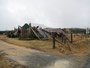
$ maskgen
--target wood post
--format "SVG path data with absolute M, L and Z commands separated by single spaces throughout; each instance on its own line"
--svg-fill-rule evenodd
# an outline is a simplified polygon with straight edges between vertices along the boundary
M 71 32 L 71 44 L 73 41 L 73 34 Z
M 55 41 L 56 33 L 52 33 L 53 41 L 53 49 L 55 49 Z

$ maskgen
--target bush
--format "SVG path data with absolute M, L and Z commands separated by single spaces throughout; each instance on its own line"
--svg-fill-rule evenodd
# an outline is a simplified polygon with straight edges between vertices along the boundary
M 11 38 L 15 38 L 16 36 L 12 33 L 8 33 L 7 36 Z

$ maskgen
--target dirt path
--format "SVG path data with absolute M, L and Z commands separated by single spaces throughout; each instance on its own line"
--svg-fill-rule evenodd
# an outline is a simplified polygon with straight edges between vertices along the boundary
M 7 42 L 0 41 L 0 52 L 7 54 L 6 56 L 7 58 L 16 62 L 23 65 L 28 66 L 25 68 L 83 68 L 83 67 L 85 64 L 86 60 L 83 59 L 83 60 L 80 58 L 68 56 L 62 56 L 50 54 L 38 51 L 38 50 L 29 49 L 22 47 L 16 46 L 11 44 L 5 43 Z

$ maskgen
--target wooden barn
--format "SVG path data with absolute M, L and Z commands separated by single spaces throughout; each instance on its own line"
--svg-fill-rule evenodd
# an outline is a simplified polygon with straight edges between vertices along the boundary
M 16 32 L 15 31 L 16 36 L 20 37 L 18 38 L 29 39 L 33 39 L 46 40 L 51 38 L 52 37 L 52 33 L 56 33 L 55 34 L 60 37 L 61 36 L 65 33 L 64 32 L 62 29 L 58 28 L 45 28 L 43 29 L 38 27 L 40 26 L 32 27 L 30 22 L 30 24 L 25 23 L 22 27 L 20 25 L 18 28 Z

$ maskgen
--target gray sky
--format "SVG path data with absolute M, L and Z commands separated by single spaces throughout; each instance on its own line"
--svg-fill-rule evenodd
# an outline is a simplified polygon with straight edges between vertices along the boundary
M 42 24 L 49 27 L 58 27 L 56 28 L 60 27 L 60 28 L 64 27 L 68 28 L 66 27 L 78 27 L 83 28 L 81 27 L 87 28 L 85 27 L 90 27 L 90 23 L 88 22 L 90 22 L 89 18 L 90 16 L 90 12 L 89 7 L 90 7 L 89 3 L 90 4 L 89 0 L 0 0 L 0 30 L 4 30 L 13 29 L 13 27 L 17 27 L 19 25 L 23 25 L 25 23 L 29 23 L 29 22 L 33 23 Z

